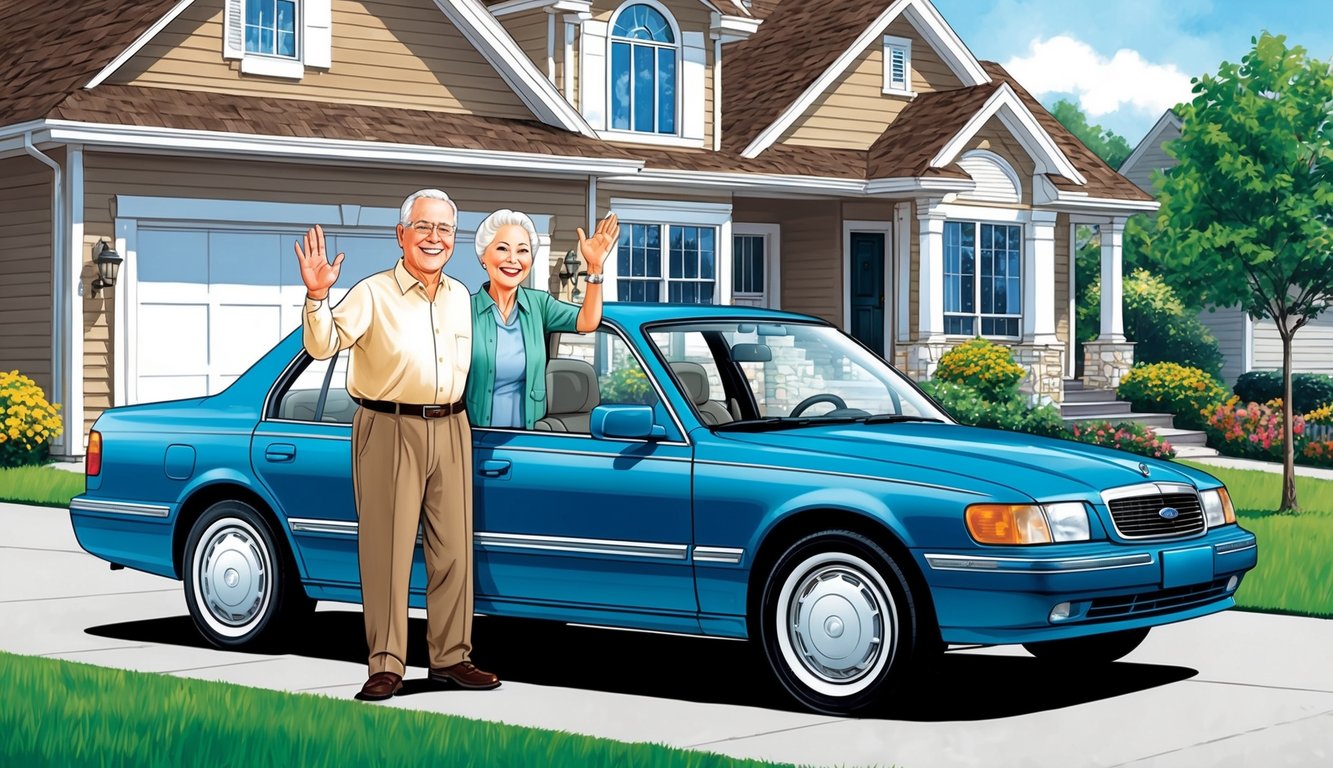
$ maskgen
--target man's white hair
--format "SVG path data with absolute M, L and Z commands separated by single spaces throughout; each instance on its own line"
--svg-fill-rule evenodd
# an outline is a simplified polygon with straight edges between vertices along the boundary
M 506 226 L 515 225 L 520 226 L 527 232 L 531 253 L 535 254 L 539 238 L 534 224 L 530 217 L 523 213 L 506 209 L 500 209 L 489 215 L 479 226 L 475 234 L 474 243 L 479 261 L 494 240 L 500 229 Z
M 412 208 L 418 199 L 430 199 L 441 200 L 448 203 L 453 210 L 456 225 L 458 214 L 458 209 L 456 203 L 450 199 L 446 193 L 437 189 L 424 189 L 413 193 L 407 197 L 400 208 L 400 218 L 399 225 L 407 227 L 414 223 L 411 217 Z

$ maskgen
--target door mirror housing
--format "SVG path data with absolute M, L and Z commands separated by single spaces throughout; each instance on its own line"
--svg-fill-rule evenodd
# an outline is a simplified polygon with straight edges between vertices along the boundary
M 592 410 L 590 421 L 590 432 L 595 439 L 626 439 L 657 440 L 666 439 L 666 431 L 664 427 L 654 424 L 654 410 L 652 406 L 644 405 L 598 405 Z

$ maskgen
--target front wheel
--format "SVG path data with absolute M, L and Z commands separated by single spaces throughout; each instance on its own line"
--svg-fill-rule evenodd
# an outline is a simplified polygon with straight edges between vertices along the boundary
M 841 715 L 860 711 L 875 702 L 907 666 L 918 642 L 919 629 L 916 608 L 903 573 L 890 555 L 868 538 L 850 531 L 825 531 L 805 537 L 791 546 L 778 560 L 769 575 L 758 607 L 761 640 L 769 665 L 788 692 L 806 707 L 822 713 Z
M 1137 648 L 1150 632 L 1147 627 L 1067 639 L 1027 643 L 1023 647 L 1037 659 L 1048 662 L 1090 664 L 1108 664 L 1125 656 Z
M 313 612 L 314 602 L 304 594 L 296 575 L 276 543 L 267 523 L 253 507 L 241 501 L 227 500 L 211 505 L 191 528 L 184 555 L 184 581 L 187 606 L 194 623 L 204 638 L 217 647 L 230 648 L 271 642 L 277 639 L 301 617 Z

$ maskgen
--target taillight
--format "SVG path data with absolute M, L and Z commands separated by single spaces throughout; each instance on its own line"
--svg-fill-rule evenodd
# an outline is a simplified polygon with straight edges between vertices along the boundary
M 86 475 L 90 477 L 99 475 L 101 470 L 102 460 L 102 437 L 98 431 L 92 430 L 89 434 L 88 444 L 86 458 Z

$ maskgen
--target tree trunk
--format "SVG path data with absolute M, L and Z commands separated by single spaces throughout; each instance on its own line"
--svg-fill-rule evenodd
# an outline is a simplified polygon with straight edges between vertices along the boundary
M 1294 411 L 1292 373 L 1292 350 L 1294 334 L 1283 328 L 1284 322 L 1278 324 L 1283 347 L 1283 380 L 1284 390 L 1282 408 L 1283 474 L 1282 493 L 1279 512 L 1296 515 L 1299 511 L 1296 497 L 1294 455 Z

